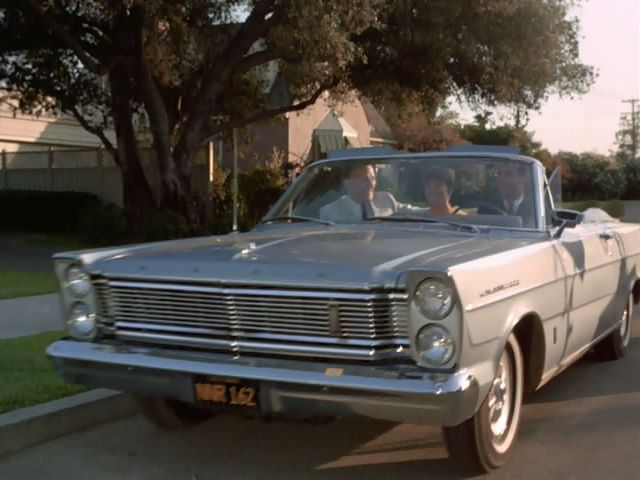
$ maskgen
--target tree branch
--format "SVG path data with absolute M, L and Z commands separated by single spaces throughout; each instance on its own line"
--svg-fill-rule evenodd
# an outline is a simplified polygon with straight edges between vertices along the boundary
M 87 119 L 83 116 L 75 105 L 71 105 L 70 111 L 83 128 L 87 131 L 97 136 L 102 142 L 107 150 L 112 156 L 112 157 L 118 166 L 120 165 L 117 148 L 115 147 L 105 134 L 103 129 L 95 126 L 91 125 Z
M 276 108 L 263 110 L 252 115 L 239 120 L 228 122 L 220 125 L 212 131 L 210 131 L 206 137 L 202 139 L 202 142 L 212 138 L 222 131 L 226 131 L 235 128 L 239 128 L 254 123 L 270 119 L 276 116 L 291 112 L 300 111 L 316 103 L 322 93 L 338 85 L 338 79 L 332 81 L 322 85 L 308 98 L 298 103 Z
M 240 27 L 223 52 L 204 73 L 201 85 L 197 92 L 193 97 L 192 107 L 181 131 L 180 138 L 175 150 L 175 156 L 178 164 L 183 163 L 184 159 L 190 157 L 200 144 L 199 140 L 206 134 L 203 130 L 208 117 L 208 112 L 211 105 L 215 105 L 236 65 L 242 59 L 249 48 L 264 35 L 279 17 L 280 13 L 274 10 L 276 0 L 259 0 L 256 4 L 244 23 Z M 271 17 L 266 19 L 270 13 Z
M 52 15 L 48 15 L 41 2 L 37 0 L 23 0 L 29 10 L 37 16 L 45 27 L 49 29 L 69 48 L 75 53 L 86 68 L 93 73 L 100 75 L 104 75 L 109 70 L 99 61 L 92 57 L 80 43 L 80 42 L 69 33 L 65 26 L 56 20 Z
M 299 63 L 302 59 L 302 55 L 294 50 L 285 48 L 269 48 L 246 56 L 236 65 L 236 70 L 242 73 L 247 71 L 257 66 L 279 59 L 286 61 L 288 63 Z

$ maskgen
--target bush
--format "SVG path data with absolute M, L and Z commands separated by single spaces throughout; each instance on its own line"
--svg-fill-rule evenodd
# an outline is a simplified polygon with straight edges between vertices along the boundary
M 612 165 L 605 157 L 595 154 L 576 154 L 563 152 L 558 155 L 558 159 L 567 167 L 568 172 L 563 178 L 563 198 L 569 201 L 594 200 L 604 200 L 621 198 L 625 192 L 627 183 L 627 176 L 624 168 L 618 168 Z
M 78 233 L 82 212 L 89 208 L 98 208 L 101 204 L 100 199 L 92 194 L 76 192 L 53 192 L 4 190 L 0 192 L 0 230 L 46 233 Z
M 190 232 L 188 223 L 184 217 L 176 213 L 168 211 L 156 211 L 151 214 L 146 222 L 136 231 L 136 236 L 139 236 L 138 240 L 144 242 L 175 239 L 189 236 Z
M 93 244 L 111 244 L 126 243 L 128 232 L 127 223 L 124 214 L 121 208 L 113 204 L 104 205 L 104 204 L 88 206 L 81 213 L 79 220 L 79 232 L 87 241 Z
M 589 208 L 599 208 L 607 212 L 611 216 L 615 218 L 621 218 L 624 213 L 624 202 L 620 200 L 599 201 L 593 200 L 586 200 L 588 201 L 567 202 L 563 202 L 562 207 L 569 209 L 576 210 L 581 212 Z

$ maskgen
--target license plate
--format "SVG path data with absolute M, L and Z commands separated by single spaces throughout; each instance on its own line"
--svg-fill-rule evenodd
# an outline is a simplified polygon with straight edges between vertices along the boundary
M 222 405 L 233 406 L 245 408 L 253 408 L 257 407 L 257 389 L 256 385 L 246 383 L 240 380 L 230 379 L 219 380 L 215 379 L 196 379 L 194 385 L 195 397 L 197 401 Z

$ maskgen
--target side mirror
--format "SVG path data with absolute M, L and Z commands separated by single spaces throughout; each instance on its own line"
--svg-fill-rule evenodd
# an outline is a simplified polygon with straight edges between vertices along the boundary
M 574 228 L 582 222 L 582 213 L 574 210 L 564 209 L 554 209 L 552 213 L 552 218 L 553 224 L 559 227 L 552 237 L 555 239 L 560 238 L 565 228 Z

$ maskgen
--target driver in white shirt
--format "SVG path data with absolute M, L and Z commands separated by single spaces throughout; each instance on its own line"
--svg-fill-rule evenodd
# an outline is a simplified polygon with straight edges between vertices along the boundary
M 342 181 L 344 187 L 345 195 L 324 206 L 320 210 L 320 219 L 337 223 L 358 223 L 368 218 L 391 215 L 400 211 L 411 210 L 411 207 L 398 203 L 388 191 L 376 192 L 376 174 L 373 165 L 353 165 L 346 174 Z

